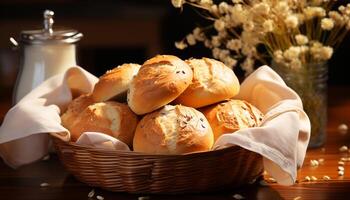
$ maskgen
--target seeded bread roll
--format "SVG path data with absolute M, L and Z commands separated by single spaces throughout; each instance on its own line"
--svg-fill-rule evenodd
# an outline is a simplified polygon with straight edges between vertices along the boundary
M 103 76 L 101 76 L 99 80 L 96 84 L 93 91 L 92 96 L 95 102 L 101 102 L 110 100 L 115 99 L 113 100 L 126 101 L 126 92 L 129 88 L 130 83 L 133 78 L 138 72 L 141 66 L 137 64 L 129 64 L 124 64 L 106 72 Z
M 61 116 L 61 124 L 68 129 L 70 129 L 72 124 L 71 124 L 85 108 L 94 103 L 93 98 L 92 100 L 91 94 L 85 94 L 76 98 L 69 104 L 67 109 L 65 113 Z
M 202 109 L 203 112 L 210 124 L 214 133 L 215 142 L 222 134 L 228 133 L 232 133 L 240 129 L 259 126 L 261 122 L 263 117 L 263 113 L 254 106 L 246 101 L 240 100 L 230 100 Z
M 136 129 L 133 143 L 134 151 L 152 154 L 182 154 L 186 153 L 210 150 L 213 144 L 213 133 L 207 120 L 202 113 L 193 108 L 178 105 L 174 106 L 170 105 L 166 105 L 163 109 L 148 114 L 141 120 Z
M 128 95 L 128 104 L 135 113 L 141 115 L 151 112 L 171 102 L 179 96 L 190 84 L 193 76 L 191 68 L 183 61 L 176 56 L 166 55 L 159 55 L 148 60 L 143 64 L 138 73 L 132 81 L 130 87 Z
M 238 80 L 232 69 L 229 68 L 222 63 L 216 60 L 207 58 L 200 59 L 190 59 L 186 61 L 193 70 L 193 80 L 190 86 L 176 99 L 176 103 L 191 107 L 198 108 L 219 102 L 234 97 L 239 91 L 240 85 Z
M 130 146 L 132 143 L 134 132 L 138 122 L 137 116 L 132 112 L 126 104 L 116 102 L 108 101 L 93 104 L 84 109 L 81 113 L 76 119 L 71 122 L 72 123 L 70 127 L 71 139 L 72 141 L 76 141 L 80 136 L 84 132 L 101 132 L 105 134 L 109 135 L 118 139 Z

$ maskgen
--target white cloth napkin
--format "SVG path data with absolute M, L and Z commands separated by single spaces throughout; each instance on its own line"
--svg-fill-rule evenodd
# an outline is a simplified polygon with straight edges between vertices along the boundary
M 264 167 L 280 184 L 289 185 L 294 184 L 296 177 L 296 170 L 302 165 L 305 155 L 310 135 L 310 123 L 307 115 L 303 112 L 301 100 L 295 92 L 285 85 L 282 79 L 268 66 L 263 66 L 250 75 L 241 85 L 241 91 L 236 98 L 246 100 L 259 108 L 265 115 L 261 127 L 242 129 L 232 134 L 226 134 L 220 137 L 214 145 L 214 149 L 221 148 L 232 145 L 237 145 L 258 153 L 264 157 Z M 0 129 L 0 155 L 7 164 L 15 168 L 38 160 L 47 154 L 49 141 L 47 133 L 58 133 L 54 135 L 69 142 L 69 131 L 60 125 L 60 110 L 65 109 L 72 98 L 71 90 L 80 93 L 90 93 L 98 79 L 81 68 L 73 67 L 63 74 L 50 78 L 26 96 L 8 112 Z M 129 150 L 127 146 L 116 139 L 102 133 L 86 132 L 78 139 L 78 144 L 94 146 L 98 148 Z

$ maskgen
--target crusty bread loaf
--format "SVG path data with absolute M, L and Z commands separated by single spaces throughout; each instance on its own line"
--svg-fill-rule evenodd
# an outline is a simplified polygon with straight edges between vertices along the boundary
M 67 109 L 63 115 L 61 117 L 61 124 L 68 129 L 70 129 L 72 124 L 72 123 L 85 108 L 94 103 L 93 98 L 92 100 L 91 94 L 85 94 L 76 98 L 69 104 Z
M 155 154 L 182 154 L 191 152 L 204 151 L 210 150 L 213 144 L 213 134 L 210 125 L 202 113 L 193 108 L 179 105 L 174 106 L 170 105 L 166 105 L 163 109 L 154 112 L 147 115 L 141 120 L 136 129 L 133 143 L 134 151 Z
M 106 72 L 104 75 L 100 77 L 98 82 L 96 83 L 93 91 L 92 96 L 95 102 L 101 102 L 110 100 L 114 100 L 125 101 L 126 99 L 126 93 L 133 78 L 138 72 L 141 66 L 137 64 L 124 64 Z
M 204 108 L 203 107 L 202 111 L 209 122 L 211 126 L 214 133 L 215 142 L 222 134 L 228 133 L 232 133 L 240 129 L 259 126 L 263 118 L 263 114 L 254 106 L 246 101 L 240 100 L 229 100 L 224 102 Z
M 130 87 L 128 95 L 128 104 L 135 113 L 140 115 L 151 112 L 169 103 L 178 97 L 190 84 L 193 76 L 191 68 L 186 63 L 176 56 L 166 55 L 159 55 L 148 60 L 143 64 L 138 73 L 132 81 Z
M 219 102 L 234 97 L 239 91 L 240 85 L 238 80 L 232 69 L 231 69 L 226 66 L 221 62 L 213 59 L 205 58 L 200 59 L 190 59 L 186 61 L 189 64 L 193 71 L 193 80 L 190 86 L 176 99 L 176 103 L 196 108 L 198 108 Z
M 136 115 L 132 112 L 126 104 L 116 102 L 108 101 L 93 104 L 84 109 L 76 119 L 71 121 L 70 127 L 71 139 L 72 141 L 76 141 L 80 136 L 84 132 L 101 132 L 116 138 L 129 145 L 133 144 L 132 143 L 135 128 L 136 128 L 138 120 Z

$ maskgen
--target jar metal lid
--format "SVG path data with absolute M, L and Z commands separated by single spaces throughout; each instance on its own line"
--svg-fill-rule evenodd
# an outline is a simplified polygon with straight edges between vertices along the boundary
M 73 29 L 56 29 L 54 30 L 52 26 L 54 22 L 53 19 L 54 12 L 49 10 L 45 10 L 44 15 L 44 28 L 40 30 L 26 30 L 21 32 L 20 37 L 20 41 L 27 44 L 34 44 L 55 43 L 74 43 L 78 41 L 82 38 L 83 34 Z

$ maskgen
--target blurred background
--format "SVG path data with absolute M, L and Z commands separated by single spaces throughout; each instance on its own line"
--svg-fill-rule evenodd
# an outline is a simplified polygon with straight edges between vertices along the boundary
M 211 52 L 200 44 L 182 51 L 174 48 L 174 42 L 180 40 L 196 26 L 206 22 L 187 5 L 182 11 L 171 6 L 170 0 L 102 0 L 96 1 L 87 0 L 0 0 L 0 101 L 10 101 L 18 70 L 20 52 L 14 49 L 9 41 L 10 37 L 18 38 L 21 31 L 42 28 L 42 14 L 45 9 L 52 9 L 55 13 L 55 22 L 54 27 L 61 26 L 77 29 L 85 35 L 78 45 L 78 64 L 95 75 L 100 76 L 107 70 L 127 62 L 142 63 L 147 59 L 157 54 L 173 54 L 182 58 L 211 56 Z M 350 70 L 350 38 L 348 37 L 338 49 L 329 64 L 329 86 L 335 86 L 339 85 L 350 86 L 349 74 Z M 242 77 L 242 73 L 238 69 L 237 74 Z

